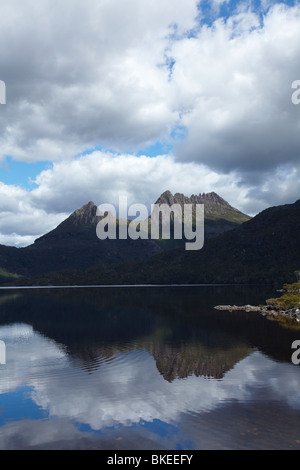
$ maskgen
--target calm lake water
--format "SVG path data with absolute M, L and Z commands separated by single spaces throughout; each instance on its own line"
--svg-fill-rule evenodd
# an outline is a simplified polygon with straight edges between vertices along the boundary
M 291 364 L 292 342 L 300 337 L 300 332 L 287 329 L 255 313 L 217 311 L 212 308 L 219 304 L 259 304 L 278 293 L 271 288 L 224 286 L 173 287 L 83 288 L 0 290 L 0 339 L 6 344 L 6 364 L 0 365 L 0 449 L 152 449 L 190 450 L 201 449 L 300 449 L 300 367 Z

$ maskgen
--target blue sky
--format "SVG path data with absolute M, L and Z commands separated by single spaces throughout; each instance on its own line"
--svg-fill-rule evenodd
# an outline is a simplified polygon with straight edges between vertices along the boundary
M 33 182 L 38 174 L 52 166 L 51 162 L 40 162 L 40 161 L 32 163 L 22 162 L 16 161 L 11 157 L 7 157 L 5 161 L 1 165 L 1 181 L 7 185 L 17 185 L 30 190 L 34 187 L 35 183 Z
M 43 0 L 35 4 L 28 0 L 0 0 L 0 79 L 5 81 L 7 93 L 6 105 L 0 105 L 0 243 L 23 246 L 57 225 L 70 213 L 90 200 L 96 203 L 114 203 L 117 196 L 124 194 L 132 201 L 150 205 L 167 189 L 188 195 L 214 191 L 243 212 L 253 215 L 269 206 L 292 202 L 299 198 L 298 184 L 300 172 L 299 108 L 291 103 L 291 83 L 299 78 L 300 36 L 300 1 L 253 0 L 249 1 L 143 0 L 114 0 L 101 4 L 96 0 L 64 0 Z

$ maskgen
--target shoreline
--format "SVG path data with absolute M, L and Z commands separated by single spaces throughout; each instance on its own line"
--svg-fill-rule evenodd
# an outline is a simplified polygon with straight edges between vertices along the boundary
M 264 316 L 269 318 L 280 319 L 286 319 L 293 320 L 298 324 L 300 321 L 300 309 L 296 308 L 284 310 L 276 310 L 271 308 L 267 306 L 258 306 L 246 305 L 242 306 L 232 305 L 219 305 L 214 307 L 214 309 L 218 310 L 231 311 L 229 312 L 236 311 L 257 312 Z

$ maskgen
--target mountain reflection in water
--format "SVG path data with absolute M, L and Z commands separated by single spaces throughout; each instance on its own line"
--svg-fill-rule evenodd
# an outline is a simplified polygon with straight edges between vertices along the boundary
M 231 286 L 204 286 L 196 287 L 85 288 L 2 291 L 0 298 L 0 337 L 7 345 L 7 364 L 0 367 L 0 395 L 2 412 L 0 416 L 0 448 L 150 448 L 187 449 L 210 448 L 299 448 L 300 401 L 298 394 L 300 383 L 299 369 L 291 364 L 291 343 L 300 336 L 300 332 L 285 329 L 255 313 L 215 311 L 212 307 L 219 304 L 258 304 L 275 295 L 274 289 Z

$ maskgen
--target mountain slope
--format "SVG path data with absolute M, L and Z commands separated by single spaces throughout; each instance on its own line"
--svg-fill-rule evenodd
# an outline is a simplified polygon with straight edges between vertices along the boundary
M 162 251 L 153 240 L 99 240 L 96 234 L 96 224 L 100 219 L 96 215 L 97 207 L 92 201 L 80 208 L 75 211 L 55 229 L 39 238 L 30 246 L 23 248 L 19 248 L 0 246 L 0 267 L 5 270 L 25 276 L 34 276 L 64 269 L 83 269 L 103 263 L 121 263 L 145 258 Z
M 211 220 L 223 220 L 225 221 L 239 224 L 251 219 L 248 215 L 244 214 L 237 209 L 233 207 L 226 201 L 214 192 L 195 195 L 188 197 L 180 193 L 176 193 L 174 196 L 170 191 L 166 191 L 157 199 L 156 204 L 169 204 L 167 205 L 179 204 L 183 207 L 184 204 L 205 204 L 205 218 Z
M 296 280 L 294 272 L 299 270 L 300 264 L 300 200 L 293 204 L 269 208 L 265 210 L 252 219 L 231 231 L 222 234 L 217 237 L 206 240 L 202 250 L 191 252 L 180 249 L 168 251 L 154 256 L 146 260 L 134 263 L 127 263 L 117 266 L 100 265 L 95 268 L 84 271 L 74 271 L 58 273 L 46 280 L 38 279 L 32 283 L 71 284 L 132 284 L 211 283 L 282 283 Z
M 183 245 L 184 240 L 151 240 L 150 236 L 145 240 L 140 239 L 136 240 L 129 239 L 125 240 L 99 240 L 96 234 L 96 225 L 100 219 L 97 215 L 97 207 L 92 201 L 80 208 L 74 211 L 69 217 L 53 230 L 37 239 L 34 244 L 24 248 L 19 248 L 0 246 L 0 282 L 13 281 L 15 275 L 30 276 L 30 277 L 67 269 L 85 269 L 102 264 L 117 264 L 145 259 L 164 250 Z M 193 203 L 198 202 L 205 203 L 205 209 L 207 218 L 205 226 L 207 238 L 235 227 L 244 220 L 249 218 L 232 207 L 215 193 L 211 193 L 207 195 L 187 197 L 179 194 L 173 195 L 167 191 L 160 196 L 157 203 L 167 202 L 170 206 L 174 203 Z M 209 221 L 214 225 L 209 228 Z
M 226 201 L 214 192 L 205 194 L 205 193 L 188 197 L 180 193 L 176 193 L 174 196 L 170 191 L 166 191 L 157 199 L 156 204 L 166 204 L 170 206 L 178 204 L 183 208 L 185 204 L 190 204 L 194 206 L 197 204 L 204 204 L 205 230 L 205 239 L 213 237 L 230 230 L 251 219 L 251 217 L 241 212 L 237 209 L 233 207 Z M 177 241 L 177 247 L 184 244 Z

